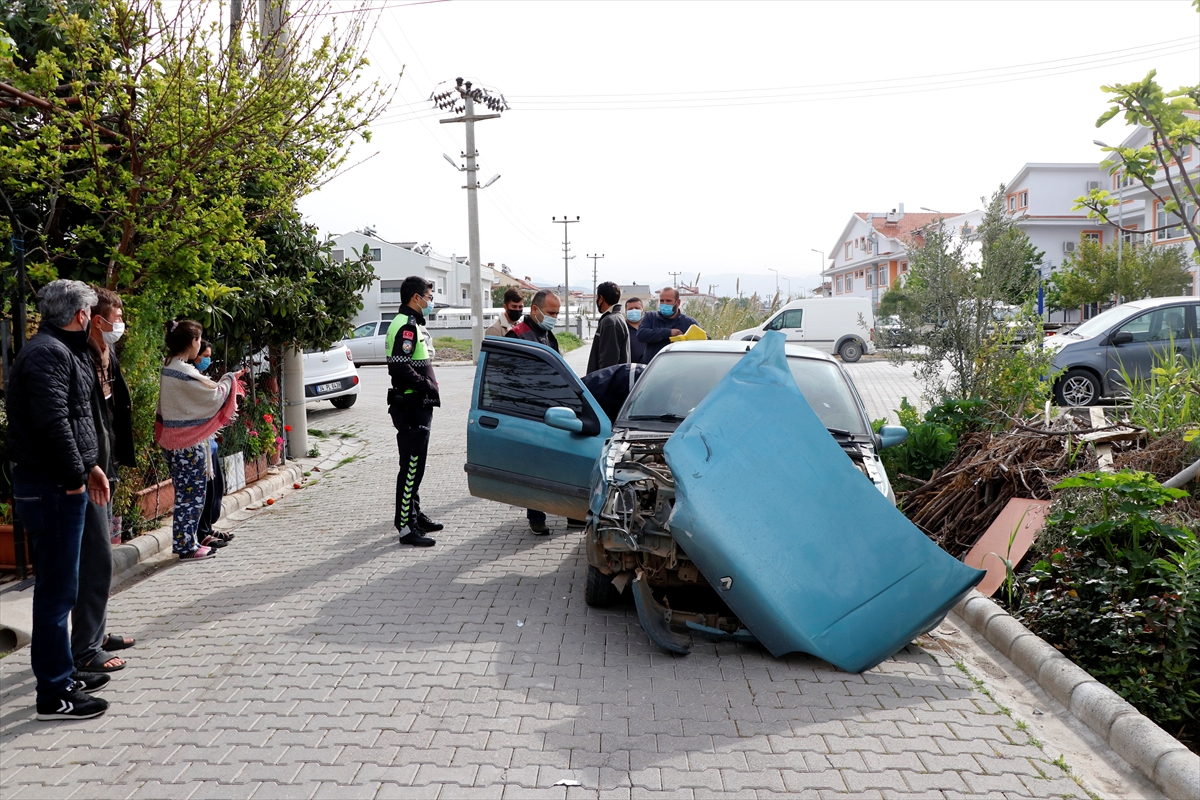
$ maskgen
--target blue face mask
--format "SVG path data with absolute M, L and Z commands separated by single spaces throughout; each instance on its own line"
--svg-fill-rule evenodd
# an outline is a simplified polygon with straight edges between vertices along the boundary
M 556 318 L 548 315 L 544 315 L 543 318 L 539 324 L 546 332 L 552 332 L 556 324 L 557 320 Z
M 199 371 L 203 372 L 208 369 L 211 364 L 211 357 L 205 357 L 200 359 L 196 366 Z
M 665 317 L 671 317 L 675 312 L 675 308 L 673 304 L 667 303 L 660 303 L 659 309 L 660 314 Z
M 642 317 L 642 309 L 630 309 L 626 311 L 626 316 L 629 321 L 635 323 L 639 322 Z

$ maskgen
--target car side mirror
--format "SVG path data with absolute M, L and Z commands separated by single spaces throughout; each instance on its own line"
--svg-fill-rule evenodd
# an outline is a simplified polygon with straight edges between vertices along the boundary
M 1110 336 L 1109 341 L 1109 345 L 1118 346 L 1131 343 L 1134 341 L 1132 332 L 1126 331 L 1117 331 Z
M 878 434 L 878 441 L 880 449 L 885 449 L 903 444 L 907 441 L 909 434 L 907 428 L 900 426 L 895 426 L 885 425 L 880 430 Z
M 544 413 L 543 422 L 551 427 L 574 433 L 582 433 L 584 425 L 572 409 L 564 407 L 550 407 Z

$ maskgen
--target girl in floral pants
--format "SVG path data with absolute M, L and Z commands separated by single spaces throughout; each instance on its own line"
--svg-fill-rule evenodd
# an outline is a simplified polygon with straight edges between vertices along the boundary
M 196 534 L 199 520 L 204 508 L 207 476 L 206 471 L 206 451 L 208 440 L 192 446 L 176 450 L 165 450 L 175 491 L 175 499 L 173 519 L 173 553 L 183 556 L 196 552 L 198 545 Z

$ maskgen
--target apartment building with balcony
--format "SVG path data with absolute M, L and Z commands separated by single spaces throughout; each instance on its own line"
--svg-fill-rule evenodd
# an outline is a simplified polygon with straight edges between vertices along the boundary
M 355 317 L 354 325 L 381 319 L 390 320 L 400 308 L 400 288 L 404 279 L 411 275 L 421 275 L 434 284 L 434 302 L 436 307 L 471 307 L 470 266 L 465 256 L 441 256 L 428 245 L 415 242 L 390 242 L 383 239 L 371 228 L 360 231 L 354 231 L 334 237 L 333 257 L 337 260 L 356 257 L 357 253 L 368 252 L 375 276 L 371 286 L 362 294 L 363 308 Z M 485 265 L 481 269 L 480 290 L 484 308 L 493 307 L 490 292 L 494 279 L 493 270 Z
M 889 288 L 902 280 L 908 269 L 907 248 L 913 240 L 920 241 L 923 229 L 941 218 L 959 217 L 961 212 L 933 213 L 906 213 L 902 203 L 889 212 L 855 212 L 848 220 L 832 248 L 828 268 L 822 272 L 823 281 L 829 285 L 831 297 L 869 297 L 876 306 Z

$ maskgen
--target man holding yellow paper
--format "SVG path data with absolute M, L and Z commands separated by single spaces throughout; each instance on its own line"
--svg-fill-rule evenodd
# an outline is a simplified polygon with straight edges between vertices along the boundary
M 643 319 L 637 331 L 637 339 L 645 345 L 645 363 L 649 363 L 657 353 L 670 343 L 672 337 L 682 337 L 693 326 L 700 330 L 696 321 L 682 312 L 680 308 L 678 291 L 672 287 L 666 287 L 659 292 L 659 307 L 657 312 L 647 314 Z

